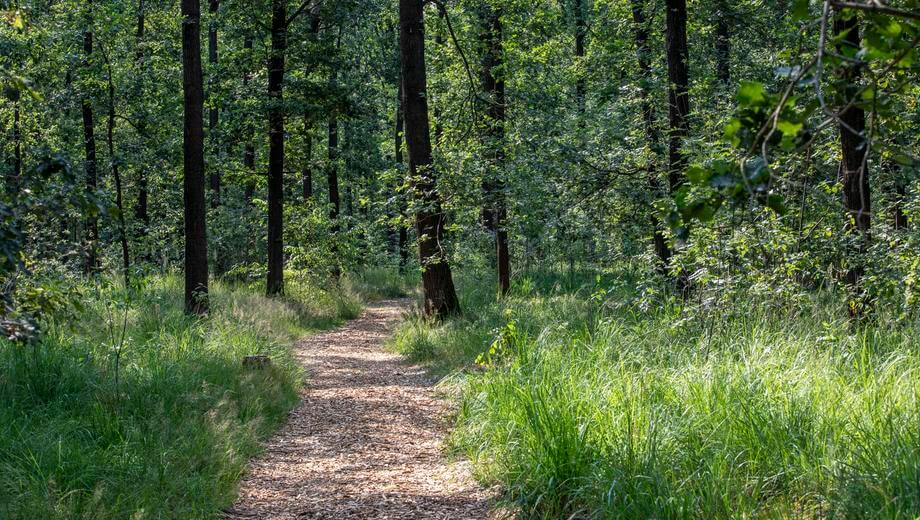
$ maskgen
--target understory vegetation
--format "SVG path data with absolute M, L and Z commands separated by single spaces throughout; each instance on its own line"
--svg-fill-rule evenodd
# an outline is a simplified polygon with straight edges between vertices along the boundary
M 234 501 L 236 486 L 249 458 L 257 452 L 261 441 L 281 424 L 297 401 L 303 375 L 289 348 L 299 338 L 316 330 L 329 328 L 360 313 L 362 299 L 349 285 L 323 287 L 297 276 L 284 299 L 270 299 L 242 283 L 218 282 L 211 285 L 211 312 L 205 320 L 183 314 L 181 278 L 171 274 L 143 277 L 128 289 L 107 279 L 56 281 L 56 291 L 45 291 L 53 312 L 47 312 L 39 339 L 23 344 L 0 342 L 0 472 L 0 518 L 208 518 Z M 243 357 L 253 355 L 269 356 L 271 365 L 261 369 L 242 366 Z
M 448 376 L 443 384 L 460 402 L 451 446 L 473 461 L 476 475 L 488 484 L 502 483 L 503 497 L 528 518 L 755 518 L 766 517 L 913 518 L 920 509 L 920 353 L 916 339 L 920 322 L 889 316 L 869 325 L 847 326 L 837 296 L 831 289 L 780 308 L 742 297 L 751 293 L 745 288 L 731 307 L 706 308 L 705 298 L 687 303 L 667 298 L 649 307 L 632 269 L 624 268 L 602 273 L 559 270 L 522 274 L 507 298 L 497 303 L 489 291 L 460 290 L 468 314 L 437 325 L 421 317 L 405 322 L 392 340 L 392 347 Z

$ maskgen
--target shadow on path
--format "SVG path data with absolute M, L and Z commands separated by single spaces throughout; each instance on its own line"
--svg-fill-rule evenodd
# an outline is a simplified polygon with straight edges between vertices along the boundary
M 308 385 L 303 394 L 301 404 L 291 413 L 288 423 L 269 441 L 264 455 L 253 462 L 242 482 L 238 502 L 224 514 L 226 518 L 291 519 L 477 519 L 489 517 L 490 496 L 474 484 L 465 465 L 445 462 L 441 443 L 446 434 L 445 403 L 438 399 L 423 369 L 403 364 L 399 356 L 382 351 L 390 326 L 397 322 L 406 302 L 391 300 L 369 306 L 362 316 L 337 330 L 309 337 L 298 345 L 296 355 L 309 373 Z

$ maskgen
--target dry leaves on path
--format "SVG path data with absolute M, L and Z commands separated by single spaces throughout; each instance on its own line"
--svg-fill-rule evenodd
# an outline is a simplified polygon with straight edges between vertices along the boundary
M 423 369 L 405 365 L 400 357 L 382 350 L 389 327 L 398 320 L 406 302 L 389 300 L 369 306 L 361 317 L 334 331 L 310 337 L 298 344 L 296 354 L 309 373 L 308 384 L 301 403 L 290 415 L 289 421 L 267 445 L 265 455 L 253 462 L 242 483 L 238 503 L 226 513 L 228 518 L 319 519 L 479 519 L 488 517 L 490 497 L 472 481 L 464 464 L 447 464 L 441 445 L 446 432 L 446 404 L 438 398 Z

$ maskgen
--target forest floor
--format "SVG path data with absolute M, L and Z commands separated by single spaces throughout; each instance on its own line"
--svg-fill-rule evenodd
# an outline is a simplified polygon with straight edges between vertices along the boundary
M 445 519 L 478 519 L 488 517 L 491 496 L 474 483 L 466 463 L 446 461 L 443 443 L 448 427 L 449 405 L 438 396 L 433 381 L 423 368 L 407 364 L 401 356 L 384 351 L 384 341 L 408 304 L 405 300 L 388 300 L 369 305 L 361 317 L 336 330 L 307 338 L 297 345 L 295 355 L 309 374 L 300 405 L 291 413 L 288 423 L 268 442 L 264 455 L 253 462 L 241 485 L 238 502 L 226 513 L 229 518 Z

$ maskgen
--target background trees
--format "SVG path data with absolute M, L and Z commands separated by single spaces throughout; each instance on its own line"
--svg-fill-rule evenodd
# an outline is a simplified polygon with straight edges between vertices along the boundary
M 791 294 L 848 284 L 847 307 L 868 310 L 867 301 L 906 311 L 916 302 L 916 267 L 909 259 L 916 244 L 917 123 L 916 4 L 900 0 L 880 9 L 873 4 L 799 1 L 762 7 L 752 2 L 577 0 L 568 1 L 470 0 L 425 3 L 428 26 L 413 71 L 425 64 L 432 146 L 429 169 L 423 134 L 422 110 L 394 101 L 404 97 L 397 2 L 209 2 L 200 17 L 208 29 L 208 65 L 201 72 L 209 128 L 201 174 L 210 179 L 211 203 L 198 212 L 196 130 L 191 128 L 188 154 L 180 144 L 177 121 L 197 110 L 176 95 L 183 68 L 182 30 L 178 6 L 116 0 L 81 4 L 69 1 L 9 9 L 4 30 L 4 168 L 10 207 L 19 207 L 6 232 L 19 237 L 10 255 L 33 272 L 102 272 L 117 266 L 132 274 L 191 265 L 192 287 L 205 287 L 205 258 L 213 274 L 240 280 L 265 280 L 269 294 L 281 293 L 285 270 L 321 278 L 377 265 L 399 266 L 411 241 L 428 247 L 423 264 L 408 263 L 428 276 L 440 262 L 460 269 L 495 269 L 502 293 L 513 285 L 514 274 L 539 266 L 611 266 L 626 258 L 646 258 L 642 280 L 670 295 L 669 278 L 721 300 L 733 291 L 781 286 Z M 21 203 L 21 195 L 45 189 L 45 177 L 32 173 L 56 155 L 85 189 L 54 199 L 67 207 L 49 213 Z M 407 138 L 424 149 L 403 167 L 400 127 L 405 118 Z M 189 255 L 179 235 L 184 223 L 195 222 L 194 244 Z M 407 224 L 418 214 L 433 216 L 421 233 Z M 98 113 L 105 113 L 105 144 L 97 147 Z M 177 186 L 187 170 L 190 174 L 188 205 Z

